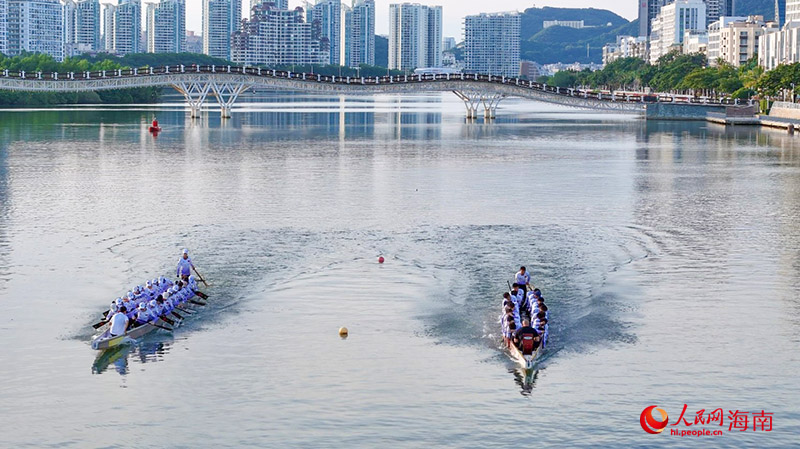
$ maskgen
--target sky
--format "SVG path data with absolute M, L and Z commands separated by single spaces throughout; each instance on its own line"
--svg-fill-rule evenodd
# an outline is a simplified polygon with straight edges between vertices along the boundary
M 436 1 L 416 0 L 408 0 L 409 2 L 430 5 L 439 5 L 443 7 L 443 36 L 454 36 L 458 42 L 463 38 L 463 28 L 462 21 L 464 16 L 486 12 L 522 11 L 531 7 L 566 7 L 587 8 L 591 7 L 610 10 L 629 20 L 635 19 L 638 13 L 637 0 L 577 0 L 524 1 L 520 0 L 492 0 L 489 5 L 485 0 L 440 0 Z M 399 0 L 376 0 L 376 34 L 388 35 L 389 21 L 389 3 L 404 3 Z M 187 30 L 192 30 L 199 33 L 202 28 L 202 0 L 186 0 L 187 10 Z M 299 0 L 289 0 L 290 7 L 301 6 L 303 2 Z M 250 0 L 242 0 L 244 9 L 249 10 Z M 348 2 L 352 0 L 342 0 Z

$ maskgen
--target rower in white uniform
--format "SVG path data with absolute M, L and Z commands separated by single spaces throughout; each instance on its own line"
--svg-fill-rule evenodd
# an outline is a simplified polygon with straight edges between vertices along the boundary
M 127 311 L 124 305 L 114 315 L 111 319 L 111 323 L 110 332 L 111 336 L 118 336 L 124 334 L 126 331 L 129 323 L 129 319 L 127 316 Z
M 139 304 L 136 319 L 136 325 L 141 325 L 146 323 L 151 320 L 151 316 L 147 308 L 147 304 L 144 301 Z

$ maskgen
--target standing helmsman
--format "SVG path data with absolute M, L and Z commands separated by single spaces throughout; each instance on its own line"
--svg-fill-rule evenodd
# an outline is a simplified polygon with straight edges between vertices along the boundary
M 519 286 L 523 291 L 524 297 L 527 297 L 527 292 L 530 287 L 530 275 L 526 270 L 526 266 L 521 266 L 519 271 L 515 274 L 515 283 L 519 285 Z
M 187 282 L 189 276 L 191 275 L 191 270 L 194 269 L 194 265 L 188 255 L 188 249 L 183 249 L 182 256 L 179 260 L 177 267 L 177 276 Z

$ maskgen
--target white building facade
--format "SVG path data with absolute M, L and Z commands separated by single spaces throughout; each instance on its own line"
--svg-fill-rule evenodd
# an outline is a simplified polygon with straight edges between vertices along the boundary
M 638 58 L 643 60 L 647 60 L 648 41 L 646 37 L 641 36 L 620 35 L 616 37 L 616 42 L 607 44 L 603 48 L 603 64 L 605 65 L 622 58 Z
M 146 20 L 147 52 L 154 53 L 180 53 L 186 51 L 185 0 L 162 0 L 157 4 L 148 4 Z
M 660 57 L 674 50 L 679 50 L 686 32 L 690 30 L 702 31 L 706 29 L 706 6 L 702 0 L 678 0 L 673 3 L 663 6 L 658 14 L 653 20 L 651 25 L 650 48 L 649 60 L 651 64 L 656 64 Z
M 345 32 L 344 28 L 347 12 L 350 8 L 342 4 L 340 0 L 318 0 L 314 5 L 306 1 L 306 21 L 312 24 L 315 29 L 319 33 L 322 40 L 323 48 L 327 48 L 329 55 L 329 60 L 325 63 L 337 65 L 345 65 L 345 55 L 343 50 L 345 37 Z
M 473 73 L 498 75 L 512 77 L 519 75 L 520 65 L 520 24 L 521 19 L 519 13 L 485 13 L 465 17 L 465 33 L 464 50 L 465 70 Z
M 210 56 L 223 59 L 231 59 L 231 43 L 232 33 L 240 29 L 241 22 L 241 0 L 203 0 L 203 9 L 202 13 L 203 17 L 202 31 L 203 41 L 203 53 Z
M 64 57 L 63 24 L 63 7 L 58 0 L 8 0 L 7 5 L 7 17 L 6 30 L 7 34 L 6 53 L 10 56 L 18 55 L 23 52 L 42 53 L 50 55 L 58 61 L 62 61 Z
M 428 6 L 417 4 L 390 4 L 389 62 L 389 68 L 399 70 L 412 70 L 418 68 L 441 67 L 442 21 L 442 6 Z
M 7 54 L 7 40 L 8 38 L 7 33 L 8 11 L 8 7 L 7 0 L 0 0 L 0 54 Z
M 243 21 L 242 29 L 232 34 L 232 61 L 237 64 L 274 66 L 279 65 L 326 64 L 330 60 L 327 51 L 323 50 L 318 36 L 312 28 L 312 24 L 305 22 L 303 9 L 288 10 L 275 8 L 271 3 L 265 2 L 252 8 L 250 19 Z
M 123 0 L 117 5 L 105 5 L 104 14 L 104 44 L 106 52 L 122 55 L 142 52 L 141 43 L 141 2 L 138 0 Z
M 358 67 L 362 64 L 375 65 L 375 5 L 374 0 L 358 0 L 346 14 L 345 19 L 345 65 L 352 68 Z

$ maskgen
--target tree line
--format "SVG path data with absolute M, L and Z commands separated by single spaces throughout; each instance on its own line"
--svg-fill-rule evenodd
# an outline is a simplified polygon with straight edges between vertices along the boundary
M 622 58 L 608 64 L 602 70 L 594 71 L 560 71 L 552 76 L 538 78 L 542 82 L 561 87 L 587 87 L 614 90 L 640 90 L 646 87 L 658 92 L 677 92 L 695 95 L 703 95 L 744 99 L 755 97 L 765 98 L 779 96 L 789 92 L 795 84 L 800 88 L 800 63 L 779 66 L 773 70 L 765 72 L 754 57 L 738 68 L 722 61 L 714 66 L 708 66 L 705 54 L 682 54 L 678 52 L 672 52 L 662 56 L 654 66 L 638 58 Z

